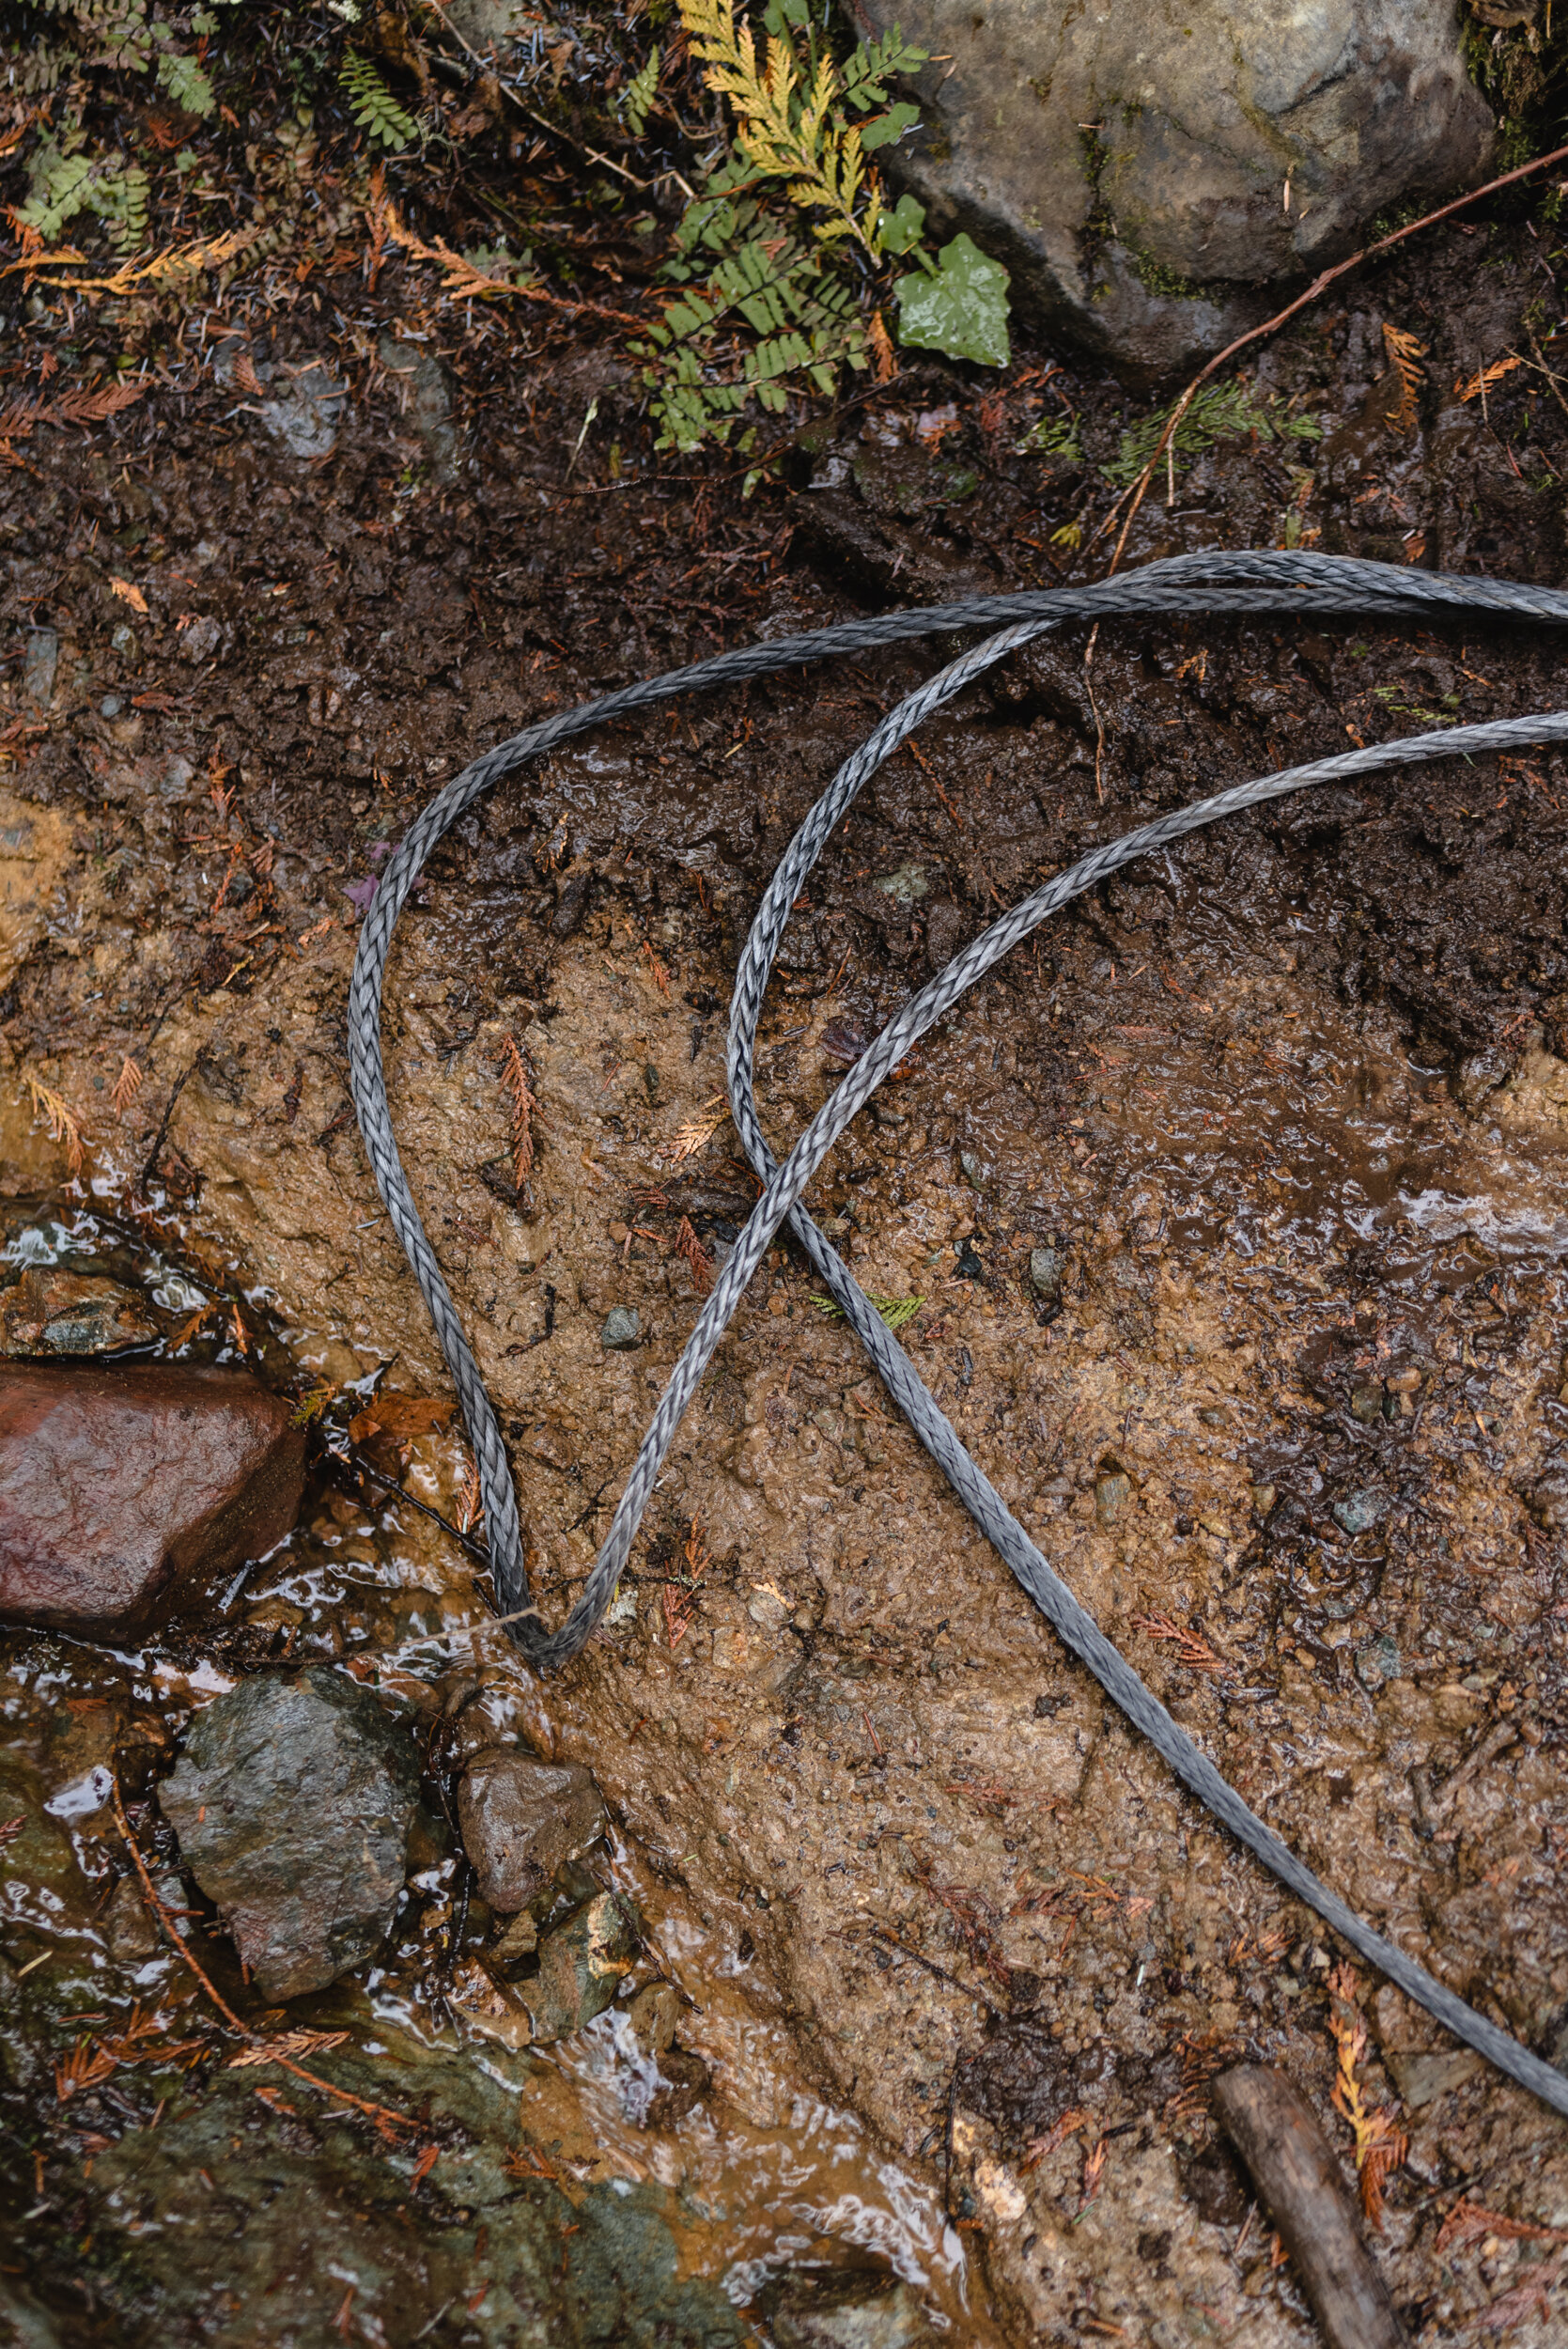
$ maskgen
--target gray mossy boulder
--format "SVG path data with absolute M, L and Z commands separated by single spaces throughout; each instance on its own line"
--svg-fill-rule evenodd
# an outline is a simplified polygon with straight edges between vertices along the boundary
M 286 1999 L 324 1986 L 369 1959 L 384 1940 L 404 1884 L 409 1841 L 419 1796 L 419 1766 L 411 1734 L 369 1692 L 326 1666 L 293 1674 L 261 1673 L 243 1681 L 195 1716 L 177 1767 L 160 1790 L 161 1807 L 179 1835 L 183 1862 L 219 1909 L 261 1994 L 269 1999 Z
M 1374 215 L 1400 199 L 1462 188 L 1484 178 L 1494 151 L 1494 118 L 1467 74 L 1455 0 L 1154 0 L 1112 8 L 1032 5 L 1032 0 L 852 0 L 850 14 L 862 34 L 885 34 L 895 24 L 934 57 L 917 80 L 923 128 L 877 160 L 926 205 L 928 245 L 963 228 L 1011 271 L 1013 301 L 1135 375 L 1159 376 L 1216 350 L 1280 304 L 1269 286 L 1310 273 L 1350 251 Z

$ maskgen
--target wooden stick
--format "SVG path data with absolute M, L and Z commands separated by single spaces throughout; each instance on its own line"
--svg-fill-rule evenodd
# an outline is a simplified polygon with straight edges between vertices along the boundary
M 174 1919 L 157 1892 L 125 1812 L 116 1778 L 111 1778 L 112 1801 L 118 1829 L 139 1878 L 144 1899 L 155 1915 L 172 1947 L 192 1972 L 228 2027 L 241 2037 L 250 2040 L 256 2036 L 233 2010 L 210 1980 L 184 1937 L 179 1934 Z
M 1270 335 L 1314 301 L 1338 278 L 1471 204 L 1552 164 L 1568 161 L 1568 146 L 1535 159 L 1475 189 L 1369 245 L 1342 262 L 1322 272 L 1301 294 L 1271 318 L 1234 340 L 1204 366 L 1181 394 L 1149 461 L 1129 492 L 1132 502 L 1121 530 L 1108 572 L 1114 573 L 1125 548 L 1130 529 L 1162 458 L 1173 445 L 1175 434 L 1198 390 L 1225 364 L 1248 346 Z M 1122 501 L 1118 500 L 1095 534 L 1095 542 L 1109 529 Z
M 1292 2259 L 1329 2349 L 1406 2349 L 1407 2339 L 1378 2272 L 1363 2246 L 1354 2206 L 1338 2162 L 1311 2109 L 1282 2074 L 1264 2065 L 1236 2065 L 1213 2083 L 1216 2106 Z

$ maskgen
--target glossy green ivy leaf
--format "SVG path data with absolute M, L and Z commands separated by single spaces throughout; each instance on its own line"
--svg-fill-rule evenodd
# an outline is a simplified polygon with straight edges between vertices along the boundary
M 935 269 L 912 272 L 900 279 L 895 288 L 899 304 L 899 340 L 903 345 L 939 350 L 950 357 L 999 367 L 1008 364 L 1010 353 L 1007 327 L 1007 270 L 983 254 L 962 231 L 939 251 Z
M 924 209 L 910 194 L 904 194 L 894 208 L 882 213 L 878 226 L 877 236 L 881 250 L 886 254 L 902 255 L 909 251 L 919 241 L 924 226 Z
M 886 112 L 864 124 L 862 130 L 862 148 L 868 152 L 897 141 L 908 130 L 919 124 L 920 118 L 919 107 L 905 101 L 898 101 L 890 106 Z

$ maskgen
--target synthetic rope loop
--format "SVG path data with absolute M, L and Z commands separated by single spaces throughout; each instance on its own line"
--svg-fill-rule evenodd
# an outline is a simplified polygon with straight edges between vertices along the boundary
M 799 1201 L 833 1143 L 906 1053 L 997 962 L 1063 905 L 1128 862 L 1226 816 L 1320 783 L 1446 756 L 1568 741 L 1568 711 L 1448 729 L 1355 751 L 1233 787 L 1091 851 L 979 935 L 887 1025 L 779 1164 L 761 1131 L 752 1085 L 755 1034 L 769 972 L 796 897 L 831 832 L 871 774 L 930 714 L 1012 649 L 1064 621 L 1165 613 L 1369 614 L 1409 619 L 1450 612 L 1568 623 L 1568 594 L 1314 554 L 1250 552 L 1184 555 L 1088 586 L 1007 595 L 860 621 L 751 646 L 623 689 L 523 731 L 468 767 L 417 817 L 387 865 L 362 929 L 349 996 L 350 1085 L 378 1188 L 421 1288 L 458 1393 L 476 1459 L 501 1613 L 532 1665 L 552 1670 L 581 1651 L 608 1607 L 675 1432 L 725 1330 L 781 1223 L 787 1219 L 911 1427 L 983 1532 L 1067 1645 L 1182 1781 L 1230 1831 L 1361 1955 L 1504 2073 L 1568 2117 L 1568 2077 L 1534 2056 L 1358 1919 L 1244 1803 L 1079 1604 L 966 1451 L 903 1350 Z M 950 664 L 896 708 L 846 763 L 800 829 L 766 892 L 741 959 L 732 1003 L 728 1057 L 729 1102 L 744 1148 L 765 1189 L 717 1280 L 664 1390 L 582 1595 L 553 1634 L 531 1601 L 512 1477 L 494 1410 L 406 1182 L 391 1124 L 380 1048 L 380 1011 L 388 953 L 398 915 L 435 846 L 475 799 L 503 775 L 557 743 L 659 701 L 869 647 L 1000 623 L 1002 630 Z

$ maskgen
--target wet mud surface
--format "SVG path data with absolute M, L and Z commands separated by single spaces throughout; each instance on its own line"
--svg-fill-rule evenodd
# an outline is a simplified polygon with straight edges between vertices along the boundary
M 981 2342 L 1247 2340 L 1264 2349 L 1315 2337 L 1211 2117 L 1205 2083 L 1238 2056 L 1279 2064 L 1311 2095 L 1348 2163 L 1331 2024 L 1359 2017 L 1358 2078 L 1409 2140 L 1374 2247 L 1413 2336 L 1547 2342 L 1563 2321 L 1553 2236 L 1568 2220 L 1562 2125 L 1339 1954 L 1233 1849 L 1071 1664 L 943 1489 L 782 1247 L 758 1276 L 672 1453 L 620 1600 L 587 1654 L 545 1687 L 489 1622 L 481 1563 L 406 1499 L 322 1461 L 298 1532 L 224 1595 L 220 1610 L 119 1654 L 33 1631 L 6 1634 L 6 2308 L 19 2341 L 726 2341 L 768 2338 L 758 2295 L 791 2262 L 890 2259 L 939 2336 Z M 1128 870 L 993 975 L 887 1088 L 819 1177 L 813 1204 L 864 1286 L 922 1299 L 903 1338 L 970 1448 L 1085 1604 L 1279 1833 L 1373 1922 L 1540 2052 L 1567 2061 L 1563 1286 L 1568 1248 L 1568 764 L 1560 757 L 1421 770 L 1262 810 Z M 325 457 L 296 456 L 186 346 L 175 387 L 127 428 L 33 446 L 1 480 L 8 564 L 1 1129 L 7 1266 L 107 1271 L 143 1291 L 162 1352 L 185 1361 L 246 1361 L 296 1395 L 443 1397 L 417 1293 L 380 1213 L 348 1103 L 344 1006 L 356 924 L 391 844 L 440 778 L 550 708 L 750 634 L 1051 576 L 1081 481 L 1012 451 L 1048 396 L 1021 360 L 1000 404 L 953 374 L 908 373 L 790 459 L 785 478 L 742 503 L 737 484 L 615 477 L 607 443 L 630 396 L 592 350 L 557 350 L 487 380 L 454 334 L 421 406 L 397 347 L 330 354 L 305 309 L 242 325 L 255 364 L 303 369 L 331 356 L 349 394 Z M 940 657 L 934 646 L 684 703 L 513 776 L 450 837 L 398 935 L 388 987 L 388 1069 L 406 1163 L 513 1449 L 537 1584 L 563 1613 L 605 1529 L 648 1413 L 698 1309 L 688 1228 L 710 1255 L 734 1237 L 755 1193 L 722 1120 L 723 1013 L 740 941 L 794 825 L 875 717 Z M 776 1145 L 812 1113 L 877 1026 L 1003 904 L 1157 811 L 1274 764 L 1561 699 L 1558 648 L 1544 633 L 1182 623 L 1044 641 L 967 696 L 866 789 L 797 910 L 762 1024 L 758 1097 Z M 109 1774 L 225 1995 L 247 1995 L 156 1806 L 190 1712 L 243 1673 L 334 1658 L 417 1728 L 433 1819 L 445 1820 L 464 1707 L 589 1765 L 615 1833 L 598 1865 L 646 1924 L 629 1987 L 664 1975 L 711 2088 L 684 2111 L 631 2044 L 618 2009 L 557 2048 L 488 2036 L 461 1999 L 464 1965 L 491 1943 L 449 1823 L 436 1829 L 382 1958 L 265 2027 L 350 2036 L 311 2060 L 350 2094 L 408 2117 L 375 2119 L 290 2078 L 238 2068 L 193 1980 L 149 1926 L 110 1800 Z M 1367 309 L 1308 319 L 1264 362 L 1264 381 L 1322 411 L 1313 447 L 1230 443 L 1139 519 L 1129 560 L 1195 546 L 1290 543 L 1558 582 L 1568 431 L 1547 379 L 1519 368 L 1480 403 L 1446 389 L 1498 357 L 1550 277 L 1527 230 L 1455 234 L 1378 285 Z M 450 1521 L 464 1517 L 466 1458 L 453 1427 L 366 1438 L 370 1465 Z M 1378 319 L 1430 337 L 1429 395 L 1415 425 L 1395 416 Z M 509 1038 L 531 1080 L 535 1161 L 520 1190 L 502 1066 Z M 54 1089 L 81 1124 L 83 1182 L 33 1114 L 28 1077 Z M 1518 2225 L 1452 2247 L 1438 2235 L 1462 2195 Z M 602 418 L 586 464 L 566 477 L 590 397 Z M 604 1344 L 607 1318 L 637 1315 L 636 1344 Z M 1062 378 L 1087 417 L 1110 387 Z

